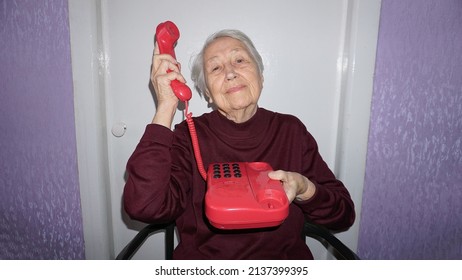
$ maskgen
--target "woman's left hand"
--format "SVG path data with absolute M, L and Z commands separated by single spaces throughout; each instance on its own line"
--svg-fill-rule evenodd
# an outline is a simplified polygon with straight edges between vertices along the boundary
M 295 199 L 298 201 L 302 201 L 310 199 L 314 195 L 316 188 L 313 182 L 312 182 L 307 178 L 299 173 L 280 170 L 268 172 L 268 176 L 272 179 L 281 181 L 287 196 L 290 203 Z

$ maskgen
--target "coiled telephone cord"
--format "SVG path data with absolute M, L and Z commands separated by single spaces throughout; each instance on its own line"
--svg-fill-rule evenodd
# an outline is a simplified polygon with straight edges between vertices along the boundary
M 200 150 L 200 146 L 198 140 L 197 134 L 194 122 L 192 117 L 192 113 L 188 112 L 188 101 L 185 101 L 185 112 L 184 112 L 189 131 L 191 138 L 194 154 L 199 172 L 203 179 L 206 181 L 207 173 L 204 167 L 204 166 Z

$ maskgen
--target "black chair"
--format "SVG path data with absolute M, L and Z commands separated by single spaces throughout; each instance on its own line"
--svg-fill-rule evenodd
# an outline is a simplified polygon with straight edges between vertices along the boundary
M 144 242 L 150 235 L 160 231 L 165 231 L 165 255 L 167 260 L 171 260 L 172 258 L 174 247 L 174 242 L 175 226 L 173 222 L 169 224 L 151 224 L 142 229 L 126 246 L 118 255 L 115 259 L 120 260 L 126 260 L 131 259 Z M 301 237 L 306 240 L 306 236 L 313 238 L 317 240 L 338 259 L 349 260 L 359 260 L 360 258 L 328 230 L 323 227 L 305 221 L 304 230 Z

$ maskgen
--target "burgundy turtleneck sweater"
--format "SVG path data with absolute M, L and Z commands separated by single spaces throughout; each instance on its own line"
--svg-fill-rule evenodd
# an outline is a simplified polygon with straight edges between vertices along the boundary
M 346 188 L 333 174 L 320 156 L 316 142 L 301 121 L 293 116 L 273 112 L 260 108 L 248 122 L 238 124 L 229 120 L 217 111 L 212 111 L 194 119 L 205 167 L 214 162 L 242 162 L 261 161 L 268 162 L 273 168 L 300 173 L 312 181 L 317 188 L 313 198 L 303 202 L 295 201 L 290 204 L 288 218 L 279 227 L 261 229 L 229 231 L 216 229 L 209 224 L 203 210 L 206 184 L 197 169 L 187 125 L 184 121 L 176 126 L 174 131 L 162 126 L 153 124 L 147 125 L 145 132 L 127 164 L 128 179 L 125 186 L 123 198 L 125 210 L 131 218 L 150 223 L 161 223 L 175 220 L 180 237 L 180 241 L 174 252 L 174 259 L 311 259 L 312 255 L 301 236 L 304 218 L 332 229 L 345 229 L 351 226 L 355 218 L 354 205 Z

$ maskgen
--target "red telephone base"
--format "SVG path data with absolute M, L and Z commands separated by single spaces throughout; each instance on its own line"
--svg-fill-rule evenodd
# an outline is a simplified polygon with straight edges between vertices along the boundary
M 260 162 L 235 162 L 231 163 L 214 163 L 209 166 L 207 176 L 207 181 L 208 185 L 205 200 L 205 213 L 211 224 L 215 227 L 221 229 L 241 229 L 271 227 L 280 225 L 288 215 L 289 209 L 289 203 L 284 190 L 280 182 L 269 178 L 268 173 L 273 170 L 268 163 Z

